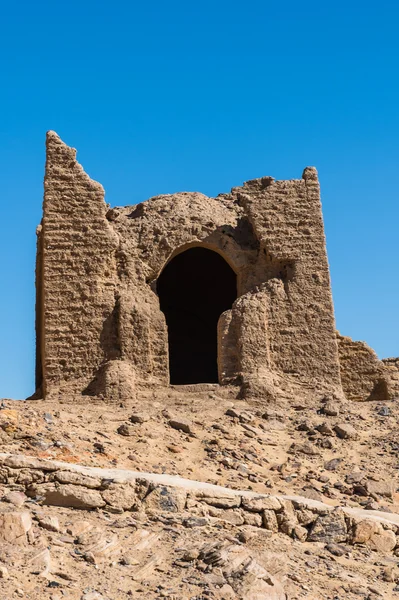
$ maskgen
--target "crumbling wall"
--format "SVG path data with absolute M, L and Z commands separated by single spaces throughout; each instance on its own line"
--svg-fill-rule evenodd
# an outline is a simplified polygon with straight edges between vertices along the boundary
M 106 332 L 115 304 L 116 263 L 115 252 L 118 246 L 118 237 L 107 222 L 103 188 L 100 184 L 90 179 L 76 160 L 76 151 L 66 146 L 53 131 L 47 134 L 47 155 L 44 188 L 43 218 L 41 232 L 41 250 L 37 272 L 38 302 L 37 306 L 40 342 L 38 346 L 45 394 L 49 393 L 65 382 L 79 381 L 79 386 L 82 390 L 109 352 L 109 337 Z
M 121 283 L 127 295 L 133 290 L 152 307 L 147 329 L 159 329 L 156 323 L 159 319 L 152 295 L 156 290 L 151 286 L 171 257 L 193 245 L 202 245 L 222 254 L 236 273 L 238 282 L 238 298 L 232 310 L 234 315 L 223 315 L 219 328 L 219 366 L 220 380 L 226 382 L 255 376 L 262 377 L 272 370 L 301 378 L 318 385 L 340 388 L 338 353 L 317 175 L 315 169 L 306 169 L 302 180 L 281 181 L 265 178 L 248 182 L 230 193 L 211 198 L 195 193 L 183 193 L 153 198 L 135 207 L 115 208 L 108 215 L 123 242 L 121 246 Z M 140 348 L 148 336 L 140 336 L 134 341 L 134 328 L 130 327 L 131 334 L 125 356 L 134 362 L 134 355 L 145 353 Z M 244 318 L 245 306 L 260 294 L 262 289 L 262 302 L 256 301 L 256 308 Z M 258 329 L 258 320 L 264 311 L 265 326 Z M 256 330 L 256 342 L 250 332 Z M 235 349 L 230 348 L 234 338 Z M 240 299 L 248 297 L 247 303 Z M 164 362 L 168 359 L 165 351 Z
M 238 381 L 244 376 L 256 378 L 265 378 L 271 371 L 268 331 L 268 296 L 265 290 L 259 290 L 254 292 L 240 295 L 234 303 L 231 310 L 226 311 L 220 318 L 218 327 L 219 349 L 219 376 L 221 381 L 225 383 L 233 381 Z
M 354 341 L 349 337 L 342 336 L 337 334 L 339 353 L 340 367 L 342 386 L 345 394 L 348 399 L 356 401 L 371 401 L 386 400 L 392 397 L 391 383 L 383 362 L 379 360 L 376 354 L 365 342 L 359 341 Z
M 156 197 L 134 207 L 116 207 L 109 211 L 108 218 L 121 240 L 117 263 L 119 282 L 120 310 L 119 335 L 122 358 L 134 364 L 139 382 L 169 384 L 168 338 L 165 317 L 161 311 L 156 289 L 157 279 L 165 266 L 174 256 L 191 247 L 200 245 L 221 254 L 237 274 L 248 270 L 248 254 L 256 252 L 242 231 L 245 226 L 240 221 L 243 211 L 229 199 L 224 202 L 196 193 L 180 193 Z M 240 234 L 246 241 L 237 241 Z
M 120 308 L 119 327 L 118 336 L 120 341 L 121 359 L 131 362 L 136 372 L 142 381 L 167 385 L 169 381 L 168 348 L 168 333 L 164 314 L 160 311 L 158 298 L 152 292 L 143 296 L 140 292 L 140 287 L 120 296 L 119 304 Z
M 385 368 L 385 373 L 388 378 L 391 391 L 393 397 L 399 398 L 399 357 L 394 358 L 390 358 L 382 359 L 382 362 Z
M 219 321 L 219 382 L 248 383 L 262 395 L 272 388 L 270 374 L 297 379 L 310 387 L 342 391 L 339 372 L 338 353 L 317 175 L 315 168 L 306 168 L 301 180 L 275 181 L 269 177 L 250 181 L 226 194 L 211 199 L 199 193 L 182 193 L 158 196 L 138 205 L 107 210 L 102 187 L 87 176 L 75 159 L 76 151 L 66 146 L 55 133 L 49 132 L 47 142 L 44 211 L 38 254 L 37 289 L 38 382 L 42 371 L 46 393 L 64 383 L 76 382 L 76 388 L 91 393 L 108 395 L 103 383 L 112 380 L 112 395 L 116 398 L 115 381 L 126 380 L 125 373 L 110 361 L 125 361 L 133 371 L 136 384 L 166 385 L 169 381 L 167 328 L 156 291 L 157 279 L 165 266 L 173 257 L 193 246 L 202 246 L 221 254 L 237 275 L 237 300 Z M 255 386 L 254 379 L 263 380 L 263 385 Z
M 340 382 L 337 345 L 334 334 L 335 324 L 318 181 L 316 168 L 305 168 L 302 180 L 276 181 L 269 177 L 246 182 L 242 188 L 233 188 L 232 193 L 243 207 L 259 241 L 261 255 L 265 260 L 263 281 L 269 280 L 268 323 L 272 368 L 281 372 L 307 378 L 311 381 L 329 381 L 331 385 L 340 387 Z

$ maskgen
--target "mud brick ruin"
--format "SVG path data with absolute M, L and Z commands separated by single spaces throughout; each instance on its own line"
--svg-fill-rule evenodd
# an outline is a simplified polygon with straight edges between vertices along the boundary
M 317 172 L 314 167 L 306 167 L 300 180 L 276 181 L 271 177 L 256 178 L 212 199 L 196 191 L 157 196 L 135 206 L 110 208 L 105 204 L 103 187 L 91 179 L 76 160 L 76 151 L 64 144 L 54 132 L 48 132 L 42 223 L 39 227 L 36 275 L 37 302 L 36 307 L 37 354 L 36 373 L 37 395 L 84 394 L 114 401 L 133 397 L 139 389 L 172 385 L 208 383 L 239 386 L 242 395 L 266 402 L 274 398 L 294 398 L 296 394 L 329 393 L 357 400 L 388 398 L 398 391 L 399 361 L 382 362 L 367 345 L 340 336 L 336 333 Z

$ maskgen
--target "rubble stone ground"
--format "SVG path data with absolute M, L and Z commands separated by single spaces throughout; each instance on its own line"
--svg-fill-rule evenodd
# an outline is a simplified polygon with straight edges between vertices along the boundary
M 64 600 L 114 600 L 133 598 L 184 600 L 223 599 L 360 599 L 399 598 L 399 503 L 397 470 L 399 442 L 397 401 L 350 403 L 322 397 L 291 405 L 275 402 L 268 408 L 264 404 L 237 399 L 237 389 L 206 385 L 140 391 L 135 401 L 113 405 L 70 396 L 64 402 L 2 400 L 0 416 L 0 599 Z

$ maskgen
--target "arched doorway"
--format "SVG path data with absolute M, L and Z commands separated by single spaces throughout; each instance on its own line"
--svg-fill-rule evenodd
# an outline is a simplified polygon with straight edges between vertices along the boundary
M 174 257 L 166 266 L 157 280 L 157 291 L 160 301 L 160 306 L 165 315 L 168 328 L 170 384 L 202 383 L 218 383 L 217 354 L 217 324 L 221 313 L 230 308 L 237 296 L 236 274 L 224 259 L 217 252 L 201 247 L 192 247 Z

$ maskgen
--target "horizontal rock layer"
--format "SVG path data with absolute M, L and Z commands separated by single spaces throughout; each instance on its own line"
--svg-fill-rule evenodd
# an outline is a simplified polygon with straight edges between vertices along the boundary
M 101 508 L 114 512 L 132 511 L 152 520 L 180 522 L 187 527 L 199 527 L 215 523 L 227 527 L 246 524 L 266 529 L 273 533 L 280 532 L 300 541 L 332 543 L 367 544 L 370 548 L 383 552 L 392 552 L 399 544 L 399 515 L 342 507 L 333 507 L 317 501 L 297 496 L 280 496 L 262 495 L 247 491 L 236 490 L 173 476 L 138 472 L 119 469 L 103 469 L 34 458 L 21 455 L 0 454 L 0 475 L 4 483 L 20 485 L 31 499 L 39 504 L 68 507 L 88 510 Z M 14 529 L 5 523 L 0 529 L 0 539 L 6 542 Z M 20 523 L 25 523 L 26 517 L 22 512 L 15 525 L 20 543 L 27 531 L 20 532 Z M 3 520 L 11 517 L 2 516 Z

